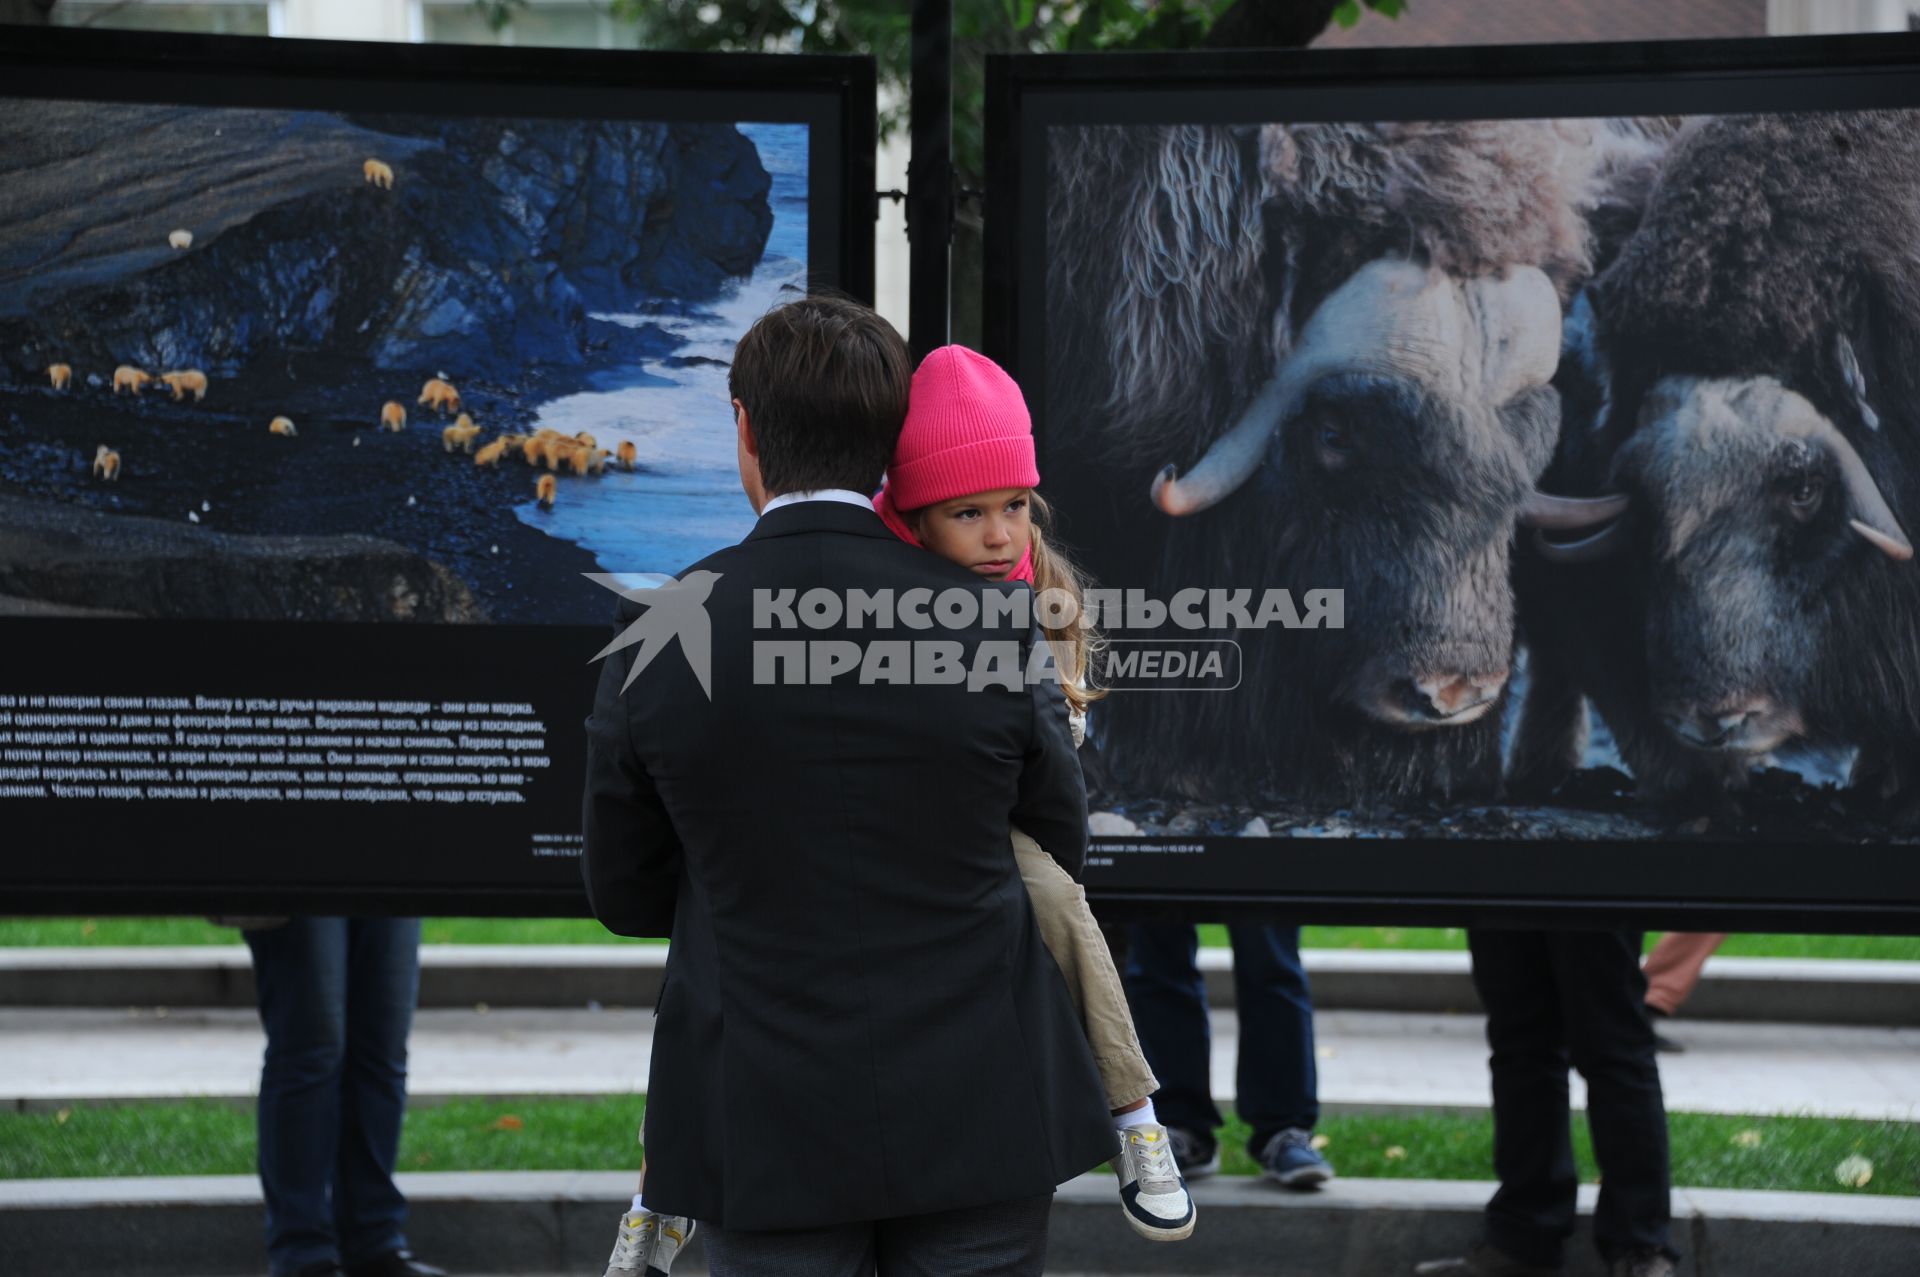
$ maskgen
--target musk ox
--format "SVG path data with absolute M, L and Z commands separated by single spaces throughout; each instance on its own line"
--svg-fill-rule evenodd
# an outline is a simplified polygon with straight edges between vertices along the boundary
M 1686 806 L 1724 806 L 1756 761 L 1784 745 L 1858 746 L 1855 781 L 1905 824 L 1920 813 L 1920 570 L 1909 538 L 1920 524 L 1920 116 L 1889 112 L 1733 117 L 1692 122 L 1674 143 L 1640 228 L 1576 306 L 1561 375 L 1567 412 L 1549 485 L 1562 492 L 1623 495 L 1627 513 L 1574 542 L 1544 540 L 1522 569 L 1527 627 L 1537 675 L 1514 752 L 1514 779 L 1527 787 L 1549 786 L 1576 760 L 1582 691 L 1595 704 L 1648 797 Z
M 1214 633 L 1240 642 L 1245 673 L 1232 692 L 1112 696 L 1095 710 L 1096 764 L 1113 783 L 1229 800 L 1276 794 L 1352 799 L 1491 790 L 1499 783 L 1501 713 L 1516 629 L 1509 556 L 1516 518 L 1563 518 L 1580 503 L 1540 503 L 1534 487 L 1555 450 L 1561 310 L 1642 196 L 1663 130 L 1624 122 L 1507 121 L 1415 124 L 1070 129 L 1056 135 L 1049 231 L 1047 423 L 1047 486 L 1070 512 L 1062 529 L 1106 586 L 1142 586 L 1164 598 L 1180 588 L 1343 590 L 1344 629 Z

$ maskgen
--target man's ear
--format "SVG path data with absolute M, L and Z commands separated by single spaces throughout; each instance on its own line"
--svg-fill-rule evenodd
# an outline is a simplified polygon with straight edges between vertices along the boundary
M 746 454 L 757 459 L 758 447 L 752 428 L 748 412 L 744 404 L 737 398 L 731 401 L 735 413 L 739 444 Z

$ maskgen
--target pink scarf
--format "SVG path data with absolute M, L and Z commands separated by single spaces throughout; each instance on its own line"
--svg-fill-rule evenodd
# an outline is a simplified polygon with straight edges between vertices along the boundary
M 893 504 L 889 487 L 883 486 L 880 492 L 871 499 L 876 512 L 891 531 L 902 540 L 916 547 L 925 548 Z M 1024 581 L 1030 585 L 1034 583 L 1031 537 L 1030 537 L 1022 558 L 1005 579 Z

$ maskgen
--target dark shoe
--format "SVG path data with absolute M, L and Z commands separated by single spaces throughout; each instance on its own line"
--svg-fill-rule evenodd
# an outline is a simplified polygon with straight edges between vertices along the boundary
M 1675 1263 L 1664 1252 L 1654 1250 L 1635 1253 L 1615 1259 L 1609 1267 L 1609 1277 L 1675 1277 L 1677 1270 Z
M 1203 1178 L 1218 1173 L 1220 1162 L 1217 1144 L 1212 1140 L 1183 1129 L 1169 1128 L 1168 1132 L 1177 1168 L 1183 1177 L 1188 1180 Z
M 411 1251 L 403 1249 L 352 1265 L 344 1266 L 345 1277 L 448 1277 L 447 1271 L 420 1261 L 414 1257 Z
M 1289 1188 L 1304 1189 L 1315 1188 L 1336 1177 L 1331 1164 L 1312 1145 L 1312 1132 L 1298 1128 L 1288 1128 L 1275 1135 L 1257 1157 L 1266 1176 Z
M 294 1271 L 291 1277 L 344 1277 L 343 1271 L 337 1261 L 328 1260 L 306 1265 Z
M 1416 1265 L 1414 1271 L 1416 1277 L 1559 1277 L 1563 1269 L 1525 1264 L 1488 1243 L 1483 1242 L 1474 1244 L 1464 1256 L 1423 1262 Z

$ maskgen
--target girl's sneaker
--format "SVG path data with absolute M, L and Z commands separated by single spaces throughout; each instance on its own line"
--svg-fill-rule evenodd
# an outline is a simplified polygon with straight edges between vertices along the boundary
M 1166 1127 L 1157 1124 L 1120 1129 L 1121 1153 L 1111 1164 L 1119 1181 L 1123 1208 L 1130 1226 L 1140 1235 L 1152 1241 L 1176 1241 L 1188 1238 L 1194 1230 L 1196 1210 L 1174 1158 L 1172 1144 Z
M 694 1221 L 685 1217 L 663 1215 L 646 1211 L 630 1211 L 622 1215 L 617 1241 L 603 1277 L 668 1277 L 673 1261 L 694 1232 Z

